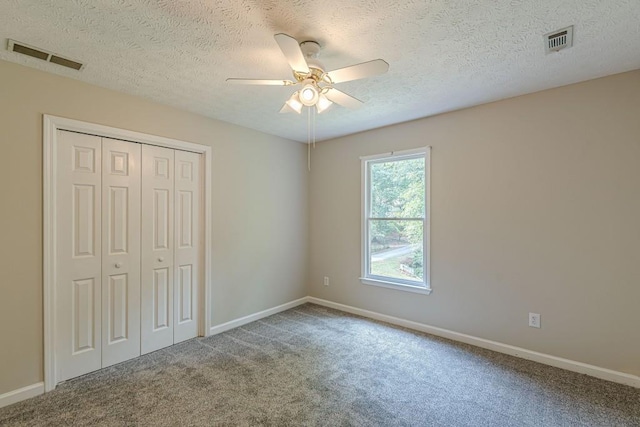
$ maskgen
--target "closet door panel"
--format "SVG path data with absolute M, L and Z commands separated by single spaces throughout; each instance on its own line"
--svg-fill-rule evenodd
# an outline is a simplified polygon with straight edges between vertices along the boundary
M 142 315 L 141 334 L 141 352 L 144 354 L 173 344 L 174 324 L 174 201 L 174 150 L 152 146 L 142 145 L 142 251 L 141 262 L 142 274 L 141 311 Z
M 57 235 L 55 288 L 57 305 L 56 316 L 56 338 L 55 347 L 57 380 L 62 381 L 99 369 L 101 365 L 101 228 L 101 138 L 92 136 L 63 131 L 57 131 L 56 210 L 56 225 Z
M 198 336 L 198 296 L 201 278 L 200 269 L 201 264 L 200 257 L 201 190 L 200 163 L 200 155 L 183 151 L 175 151 L 175 158 L 175 256 L 175 285 L 174 298 L 176 302 L 174 316 L 174 342 L 180 342 Z
M 140 355 L 140 270 L 141 174 L 141 145 L 133 143 L 103 138 L 102 143 L 102 284 L 102 366 L 106 367 Z

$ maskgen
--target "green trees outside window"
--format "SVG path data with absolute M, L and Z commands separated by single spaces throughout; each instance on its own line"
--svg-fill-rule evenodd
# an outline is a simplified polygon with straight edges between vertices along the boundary
M 423 282 L 425 195 L 425 156 L 409 158 L 374 162 L 369 163 L 369 216 L 368 220 L 369 252 L 369 275 L 378 276 Z

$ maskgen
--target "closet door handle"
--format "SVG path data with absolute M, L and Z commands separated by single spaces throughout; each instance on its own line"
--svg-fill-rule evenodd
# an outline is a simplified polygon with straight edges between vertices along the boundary
M 163 257 L 159 257 L 157 260 L 159 261 L 157 262 L 163 262 L 164 260 L 164 258 Z
M 122 263 L 118 262 L 116 263 L 115 264 L 115 268 L 120 268 L 122 267 Z

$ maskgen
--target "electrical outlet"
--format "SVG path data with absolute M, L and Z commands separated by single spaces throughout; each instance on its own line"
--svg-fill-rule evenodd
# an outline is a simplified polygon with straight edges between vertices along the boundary
M 329 278 L 330 277 L 326 276 L 324 278 L 324 286 L 329 286 L 330 282 L 329 283 Z
M 537 313 L 529 313 L 529 326 L 532 327 L 537 328 L 541 328 L 541 315 Z

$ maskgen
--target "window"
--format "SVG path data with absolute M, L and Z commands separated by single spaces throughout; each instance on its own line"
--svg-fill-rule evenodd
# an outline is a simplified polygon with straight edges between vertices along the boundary
M 362 202 L 363 210 L 362 233 L 362 273 L 361 280 L 364 284 L 380 286 L 421 293 L 430 293 L 429 265 L 429 194 L 430 146 L 420 149 L 389 153 L 362 158 Z

